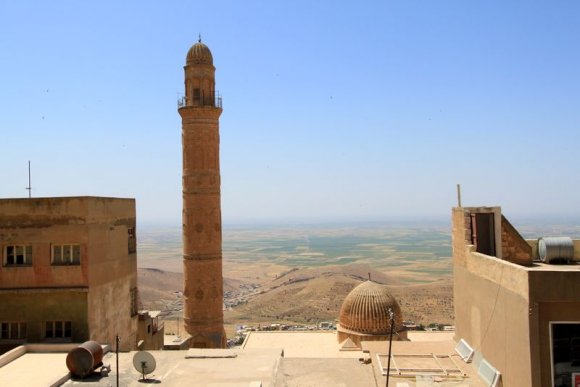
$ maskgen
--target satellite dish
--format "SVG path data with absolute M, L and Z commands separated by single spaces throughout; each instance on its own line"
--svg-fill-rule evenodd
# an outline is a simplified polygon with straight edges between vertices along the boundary
M 156 363 L 155 359 L 151 353 L 144 351 L 139 351 L 134 355 L 133 360 L 133 364 L 136 370 L 143 375 L 143 380 L 145 380 L 145 375 L 150 374 L 154 371 L 156 367 Z

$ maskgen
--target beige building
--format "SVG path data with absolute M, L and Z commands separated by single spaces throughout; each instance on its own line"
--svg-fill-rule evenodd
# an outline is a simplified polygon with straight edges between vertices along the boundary
M 185 329 L 192 336 L 190 346 L 200 348 L 224 348 L 226 344 L 226 337 L 223 325 L 222 235 L 219 149 L 219 118 L 222 112 L 221 101 L 215 90 L 215 69 L 212 55 L 208 47 L 200 40 L 188 50 L 185 68 L 185 96 L 179 103 L 179 113 L 182 119 L 183 170 L 183 248 L 184 276 L 184 315 Z
M 580 373 L 580 264 L 580 240 L 569 241 L 574 248 L 570 263 L 563 260 L 561 264 L 547 264 L 537 260 L 538 250 L 538 240 L 525 240 L 501 213 L 500 207 L 459 207 L 452 210 L 452 237 L 454 272 L 454 296 L 456 339 L 463 339 L 494 367 L 502 373 L 503 386 L 572 386 L 572 373 Z
M 138 348 L 141 350 L 159 350 L 164 348 L 164 322 L 159 320 L 160 311 L 152 311 L 140 310 L 138 313 L 138 330 L 137 334 L 138 342 Z
M 120 337 L 121 349 L 127 350 L 135 348 L 137 328 L 137 299 L 135 205 L 134 199 L 126 199 L 95 197 L 63 197 L 59 198 L 0 199 L 0 344 L 0 352 L 27 343 L 82 342 L 89 339 L 114 345 L 116 334 Z

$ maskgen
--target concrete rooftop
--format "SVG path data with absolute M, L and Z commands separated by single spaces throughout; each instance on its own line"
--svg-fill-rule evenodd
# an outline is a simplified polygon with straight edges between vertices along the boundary
M 335 331 L 323 332 L 250 332 L 242 348 L 226 350 L 208 350 L 150 351 L 156 361 L 156 370 L 147 376 L 145 384 L 163 384 L 169 386 L 213 386 L 217 387 L 261 385 L 265 387 L 332 386 L 356 387 L 385 385 L 386 379 L 382 374 L 377 355 L 387 355 L 388 342 L 363 342 L 363 351 L 339 351 Z M 115 364 L 115 355 L 112 351 L 104 355 L 103 363 L 111 365 L 111 372 L 107 376 L 96 373 L 82 380 L 68 379 L 68 371 L 65 364 L 66 352 L 54 353 L 26 353 L 15 359 L 10 359 L 4 366 L 0 356 L 0 379 L 2 386 L 60 385 L 59 380 L 66 386 L 115 386 L 117 374 Z M 454 349 L 456 344 L 452 339 L 454 332 L 408 332 L 410 341 L 394 341 L 391 347 L 394 355 L 418 354 L 423 355 L 451 355 L 467 376 L 459 379 L 442 379 L 420 376 L 398 377 L 392 366 L 389 385 L 394 387 L 445 386 L 462 386 L 479 387 L 483 385 L 473 365 L 464 363 L 455 353 Z M 136 352 L 119 353 L 119 377 L 121 386 L 142 386 L 141 375 L 133 367 L 133 357 Z M 358 359 L 370 358 L 373 363 L 365 364 Z M 394 357 L 400 363 L 404 360 Z

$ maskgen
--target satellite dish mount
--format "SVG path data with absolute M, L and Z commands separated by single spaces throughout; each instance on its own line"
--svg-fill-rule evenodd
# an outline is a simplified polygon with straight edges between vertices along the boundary
M 156 363 L 155 359 L 152 354 L 146 351 L 139 351 L 134 355 L 133 360 L 133 364 L 135 369 L 140 373 L 141 373 L 142 377 L 141 381 L 146 381 L 146 375 L 153 373 L 156 367 Z

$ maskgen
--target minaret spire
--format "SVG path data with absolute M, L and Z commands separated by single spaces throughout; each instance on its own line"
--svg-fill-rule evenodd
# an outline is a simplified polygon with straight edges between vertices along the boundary
M 201 41 L 201 34 L 197 43 L 192 46 L 187 55 L 185 70 L 185 100 L 179 104 L 178 111 L 182 119 L 183 175 L 183 249 L 184 275 L 184 317 L 185 329 L 191 336 L 190 346 L 201 348 L 224 348 L 226 344 L 226 337 L 223 325 L 223 291 L 221 202 L 219 150 L 219 118 L 222 111 L 220 98 L 215 98 L 215 69 L 211 52 Z

